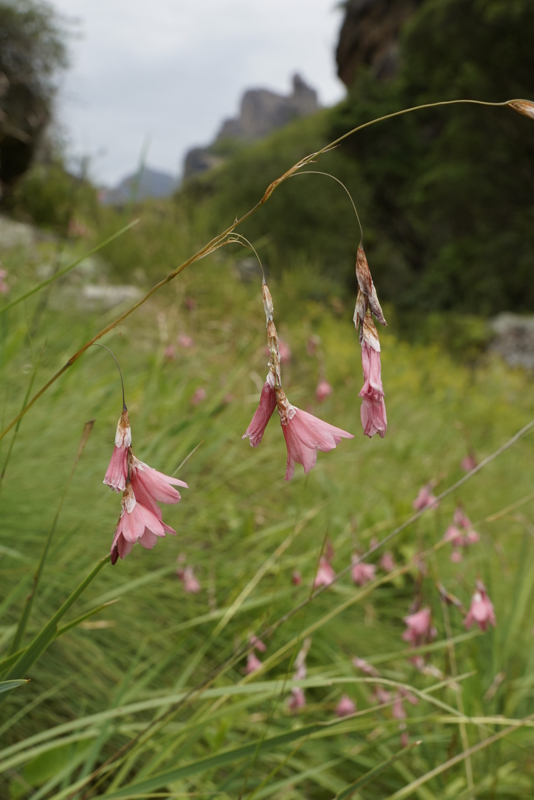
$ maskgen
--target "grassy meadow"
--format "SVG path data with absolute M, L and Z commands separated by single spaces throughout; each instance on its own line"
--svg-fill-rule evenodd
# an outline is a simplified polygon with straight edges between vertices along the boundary
M 293 481 L 285 482 L 286 447 L 275 413 L 257 450 L 242 438 L 257 405 L 267 363 L 261 280 L 240 281 L 237 266 L 246 251 L 231 244 L 185 270 L 102 340 L 122 366 L 135 455 L 155 468 L 187 481 L 180 504 L 163 507 L 163 519 L 177 530 L 148 551 L 137 545 L 125 560 L 103 568 L 61 621 L 61 626 L 109 603 L 56 638 L 21 676 L 31 680 L 1 696 L 0 795 L 11 800 L 77 798 L 235 797 L 273 800 L 519 798 L 532 798 L 533 720 L 518 724 L 533 712 L 534 675 L 532 436 L 523 438 L 371 557 L 377 579 L 360 588 L 348 573 L 308 603 L 319 560 L 331 545 L 336 573 L 410 517 L 419 488 L 433 480 L 436 495 L 463 477 L 461 462 L 471 446 L 480 462 L 534 418 L 534 393 L 530 377 L 487 354 L 466 364 L 435 344 L 421 344 L 396 322 L 382 333 L 382 370 L 389 424 L 385 439 L 363 437 L 360 422 L 361 359 L 353 323 L 354 293 L 302 265 L 269 281 L 278 331 L 291 350 L 291 362 L 283 367 L 284 386 L 290 402 L 356 435 L 319 459 L 307 477 L 298 464 Z M 109 549 L 120 510 L 120 497 L 103 484 L 121 408 L 120 378 L 108 352 L 94 346 L 58 380 L 2 442 L 0 570 L 0 658 L 7 659 L 26 594 L 69 478 L 85 422 L 95 420 L 59 515 L 23 643 L 27 645 Z M 123 307 L 104 312 L 83 310 L 64 290 L 87 282 L 82 265 L 46 289 L 0 316 L 2 428 L 19 412 L 31 381 L 35 392 L 82 344 L 117 316 Z M 99 254 L 108 280 L 148 286 L 172 270 L 202 242 L 181 207 L 169 202 L 133 209 L 142 221 Z M 19 247 L 3 254 L 11 300 L 39 282 L 43 264 L 55 262 L 58 244 L 45 240 L 29 250 Z M 438 583 L 468 607 L 479 576 L 495 606 L 496 629 L 466 631 L 461 611 L 439 599 Z M 415 602 L 431 608 L 438 636 L 420 652 L 425 663 L 417 669 L 402 634 Z M 481 536 L 456 564 L 442 538 L 459 502 Z M 69 243 L 66 257 L 75 257 L 129 220 L 109 213 L 88 236 Z M 249 637 L 267 630 L 261 669 L 245 675 Z M 189 594 L 176 571 L 192 566 L 201 591 Z M 327 378 L 335 392 L 319 405 L 314 394 L 320 377 Z M 357 708 L 348 718 L 335 715 L 341 695 L 348 695 Z M 293 679 L 301 647 L 308 647 L 306 678 Z M 373 678 L 353 665 L 353 657 L 366 659 L 378 672 Z M 289 706 L 295 688 L 303 688 L 306 705 L 294 711 Z M 378 563 L 386 549 L 397 565 L 388 573 Z M 393 714 L 395 698 L 403 700 L 405 719 Z M 309 337 L 316 337 L 316 353 L 308 355 Z M 194 340 L 190 348 L 178 344 L 184 334 Z

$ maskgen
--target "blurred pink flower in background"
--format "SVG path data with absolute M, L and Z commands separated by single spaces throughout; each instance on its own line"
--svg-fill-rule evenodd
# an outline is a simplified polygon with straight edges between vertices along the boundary
M 282 364 L 286 364 L 290 362 L 292 357 L 291 351 L 288 344 L 282 339 L 280 337 L 278 343 L 279 346 L 280 360 Z
M 291 688 L 291 696 L 289 700 L 288 707 L 292 712 L 295 712 L 302 708 L 306 706 L 306 702 L 304 692 L 302 688 L 298 687 Z
M 375 575 L 376 569 L 375 565 L 363 563 L 363 562 L 358 563 L 359 557 L 354 553 L 352 557 L 353 564 L 351 571 L 353 581 L 358 585 L 362 586 L 375 579 Z
M 255 647 L 258 651 L 264 653 L 267 649 L 265 644 L 257 637 L 253 634 L 249 637 L 249 641 L 251 645 Z
M 164 353 L 164 357 L 169 360 L 173 360 L 175 358 L 176 352 L 176 348 L 171 344 L 165 348 Z
M 183 334 L 178 335 L 177 340 L 178 345 L 182 348 L 187 349 L 194 347 L 194 341 L 189 335 L 181 333 Z
M 379 563 L 380 567 L 386 572 L 390 572 L 394 571 L 396 567 L 396 562 L 395 564 L 394 558 L 391 552 L 387 551 L 381 556 Z
M 454 525 L 450 525 L 447 529 L 443 537 L 443 540 L 451 543 L 455 547 L 460 547 L 464 545 L 464 539 L 463 535 L 459 529 Z
M 325 379 L 321 379 L 316 389 L 316 398 L 318 402 L 322 402 L 329 396 L 334 392 L 333 388 Z
M 462 553 L 460 549 L 455 547 L 452 551 L 450 558 L 451 562 L 455 563 L 459 563 L 461 562 L 463 558 Z
M 201 586 L 198 580 L 194 574 L 193 566 L 186 566 L 184 570 L 180 570 L 181 574 L 180 577 L 182 581 L 184 589 L 187 593 L 197 593 L 201 591 Z
M 348 695 L 343 695 L 340 700 L 336 707 L 336 714 L 339 718 L 353 714 L 356 710 L 356 705 Z
M 461 467 L 465 472 L 469 472 L 475 468 L 478 464 L 474 453 L 470 453 L 462 459 L 461 463 Z
M 323 585 L 326 586 L 330 585 L 335 579 L 335 571 L 325 557 L 320 557 L 319 565 L 314 582 L 314 588 L 317 588 Z
M 245 674 L 247 675 L 252 673 L 256 671 L 262 667 L 262 663 L 253 651 L 247 655 L 247 663 L 245 669 Z
M 261 392 L 259 405 L 245 433 L 241 438 L 249 437 L 251 446 L 256 447 L 260 444 L 267 425 L 273 413 L 276 406 L 275 385 L 275 380 L 273 374 L 269 372 Z
M 488 596 L 484 585 L 480 580 L 476 580 L 476 590 L 472 598 L 470 609 L 464 621 L 465 628 L 469 630 L 473 624 L 477 624 L 481 631 L 485 632 L 489 624 L 496 627 L 496 620 L 493 605 Z
M 377 433 L 383 438 L 387 429 L 387 420 L 383 387 L 381 377 L 380 352 L 369 345 L 366 341 L 362 341 L 362 362 L 364 378 L 364 384 L 359 394 L 363 400 L 361 408 L 361 420 L 365 435 L 370 438 Z
M 379 672 L 374 667 L 365 660 L 358 657 L 353 657 L 352 662 L 356 668 L 360 669 L 363 673 L 368 675 L 372 677 L 379 677 Z
M 391 693 L 384 688 L 379 684 L 377 684 L 374 689 L 370 697 L 370 699 L 375 701 L 380 704 L 384 704 L 390 702 L 392 698 Z
M 436 632 L 432 625 L 432 620 L 430 608 L 426 607 L 403 618 L 407 628 L 402 635 L 403 640 L 409 642 L 412 646 L 416 647 L 432 640 L 436 636 Z
M 433 508 L 437 508 L 439 504 L 431 490 L 431 484 L 428 484 L 421 488 L 416 499 L 413 502 L 413 508 L 417 511 L 423 510 L 423 509 L 428 507 Z
M 404 708 L 403 701 L 401 695 L 398 693 L 396 693 L 392 708 L 392 717 L 398 720 L 402 720 L 406 718 L 406 712 Z
M 186 296 L 184 303 L 187 310 L 192 311 L 196 309 L 197 308 L 197 304 L 194 298 L 190 296 L 188 296 L 187 298 Z
M 299 586 L 302 582 L 302 578 L 301 574 L 299 570 L 294 570 L 292 574 L 292 584 L 295 586 Z
M 196 406 L 200 404 L 200 403 L 204 401 L 207 395 L 206 390 L 202 387 L 198 387 L 191 398 L 192 405 Z
M 469 529 L 473 526 L 471 522 L 464 512 L 462 506 L 458 505 L 455 510 L 453 516 L 454 524 L 462 528 Z

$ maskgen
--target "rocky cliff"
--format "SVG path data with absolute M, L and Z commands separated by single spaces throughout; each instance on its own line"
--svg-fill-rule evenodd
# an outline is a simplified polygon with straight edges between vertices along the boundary
M 363 66 L 370 66 L 378 78 L 387 78 L 393 76 L 397 67 L 399 34 L 402 26 L 425 0 L 348 0 L 345 4 L 345 15 L 336 52 L 338 75 L 347 86 L 351 85 L 359 69 Z
M 294 75 L 292 83 L 292 93 L 286 97 L 265 89 L 252 89 L 245 92 L 241 101 L 239 115 L 235 118 L 228 119 L 223 122 L 214 143 L 204 148 L 200 147 L 194 148 L 187 153 L 184 163 L 184 179 L 205 171 L 221 163 L 223 159 L 217 146 L 229 141 L 250 142 L 261 138 L 289 123 L 293 119 L 310 115 L 319 109 L 316 91 L 307 85 L 299 75 Z

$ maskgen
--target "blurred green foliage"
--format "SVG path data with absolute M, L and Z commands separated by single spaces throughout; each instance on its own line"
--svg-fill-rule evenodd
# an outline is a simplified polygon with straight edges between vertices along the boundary
M 344 182 L 356 201 L 364 227 L 366 252 L 381 299 L 393 303 L 403 322 L 408 311 L 448 311 L 486 315 L 504 310 L 534 310 L 534 286 L 531 280 L 534 248 L 534 122 L 507 108 L 455 106 L 422 111 L 372 126 L 347 139 L 338 149 L 322 157 L 309 168 L 330 172 Z M 426 0 L 403 29 L 398 77 L 390 81 L 380 81 L 369 72 L 361 72 L 344 103 L 291 125 L 258 144 L 244 148 L 222 167 L 188 182 L 178 194 L 177 202 L 213 235 L 260 200 L 268 184 L 300 159 L 362 123 L 403 108 L 434 101 L 462 98 L 497 101 L 534 96 L 533 3 L 529 0 L 506 3 L 484 0 Z M 304 259 L 309 268 L 354 288 L 354 257 L 359 235 L 354 216 L 342 189 L 326 177 L 311 175 L 292 178 L 277 189 L 259 213 L 245 223 L 241 232 L 264 243 L 260 254 L 274 274 L 279 275 Z

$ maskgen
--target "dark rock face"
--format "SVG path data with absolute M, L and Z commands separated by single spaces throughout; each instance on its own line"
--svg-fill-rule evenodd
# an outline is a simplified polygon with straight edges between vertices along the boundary
M 349 88 L 361 66 L 370 66 L 378 78 L 387 78 L 395 75 L 398 59 L 398 40 L 401 27 L 421 4 L 425 0 L 347 0 L 345 7 L 345 17 L 341 30 L 336 55 L 339 77 Z
M 239 116 L 224 121 L 216 138 L 214 144 L 231 140 L 249 142 L 259 139 L 284 126 L 296 118 L 308 116 L 317 111 L 319 107 L 316 91 L 307 85 L 298 74 L 293 79 L 293 91 L 287 97 L 264 89 L 254 89 L 246 91 L 242 98 Z M 187 153 L 184 163 L 184 178 L 189 178 L 216 166 L 224 160 L 216 151 L 213 144 L 205 148 L 194 148 Z

